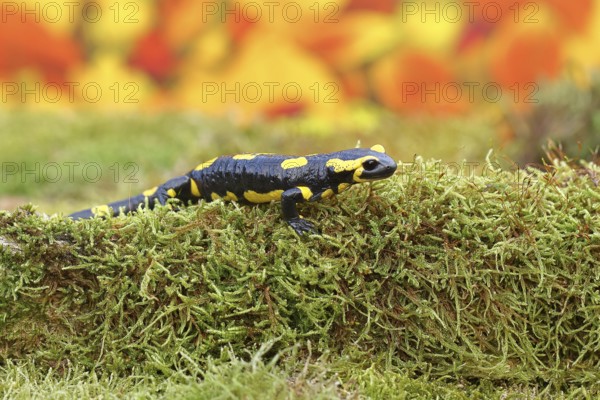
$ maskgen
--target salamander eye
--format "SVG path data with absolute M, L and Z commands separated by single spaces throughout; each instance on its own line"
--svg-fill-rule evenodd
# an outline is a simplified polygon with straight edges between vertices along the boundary
M 379 163 L 377 160 L 372 159 L 365 161 L 362 165 L 365 171 L 371 171 L 375 169 L 379 164 Z

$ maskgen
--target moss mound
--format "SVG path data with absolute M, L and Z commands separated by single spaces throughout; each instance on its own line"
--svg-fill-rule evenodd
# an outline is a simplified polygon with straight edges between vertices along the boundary
M 295 346 L 304 352 L 310 345 L 313 356 L 326 354 L 353 367 L 404 371 L 408 374 L 458 382 L 494 381 L 500 384 L 549 385 L 557 389 L 600 382 L 600 270 L 599 167 L 589 163 L 576 168 L 558 162 L 547 170 L 503 171 L 487 168 L 484 176 L 457 176 L 433 162 L 416 161 L 390 180 L 356 187 L 330 201 L 302 206 L 305 217 L 317 221 L 324 235 L 299 238 L 281 221 L 278 206 L 246 207 L 216 202 L 172 212 L 165 208 L 125 217 L 77 222 L 59 217 L 42 218 L 29 207 L 0 215 L 0 356 L 2 360 L 30 360 L 38 365 L 60 370 L 73 365 L 105 373 L 128 374 L 134 369 L 166 375 L 221 355 L 224 346 L 237 356 L 272 341 L 271 354 Z

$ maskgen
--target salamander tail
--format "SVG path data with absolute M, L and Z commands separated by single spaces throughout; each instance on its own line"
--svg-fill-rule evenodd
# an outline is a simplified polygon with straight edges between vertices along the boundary
M 97 206 L 70 214 L 69 217 L 75 220 L 91 218 L 97 216 L 103 217 L 119 215 L 121 213 L 129 213 L 136 210 L 141 205 L 145 205 L 147 197 L 142 194 L 128 198 L 124 200 L 118 201 L 103 205 Z

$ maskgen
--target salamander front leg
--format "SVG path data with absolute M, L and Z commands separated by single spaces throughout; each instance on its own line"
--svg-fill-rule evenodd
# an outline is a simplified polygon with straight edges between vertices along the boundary
M 300 236 L 306 233 L 318 233 L 312 223 L 302 218 L 298 213 L 296 206 L 296 204 L 307 200 L 304 196 L 303 191 L 299 188 L 287 189 L 282 194 L 281 201 L 282 213 L 285 220 L 294 230 Z

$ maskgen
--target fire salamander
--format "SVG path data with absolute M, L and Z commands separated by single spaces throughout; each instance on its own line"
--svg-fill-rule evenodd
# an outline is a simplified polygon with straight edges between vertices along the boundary
M 325 154 L 317 154 L 305 156 L 294 156 L 257 153 L 218 157 L 201 164 L 183 176 L 177 177 L 133 197 L 71 214 L 70 218 L 77 219 L 113 215 L 135 211 L 140 206 L 154 207 L 155 202 L 164 205 L 170 199 L 178 199 L 184 203 L 197 202 L 200 198 L 209 201 L 220 199 L 254 204 L 280 201 L 284 220 L 300 235 L 310 232 L 315 232 L 313 224 L 299 216 L 296 206 L 299 202 L 320 200 L 344 191 L 353 184 L 383 179 L 393 175 L 397 167 L 395 161 L 385 153 L 383 146 L 375 145 L 369 149 L 358 148 Z

